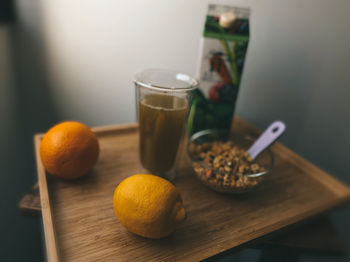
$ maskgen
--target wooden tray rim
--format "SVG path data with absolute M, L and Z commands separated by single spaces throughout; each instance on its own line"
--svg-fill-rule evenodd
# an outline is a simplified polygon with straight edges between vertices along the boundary
M 283 225 L 287 222 L 283 220 L 279 222 L 276 229 L 271 231 L 267 228 L 256 233 L 259 234 L 250 240 L 246 240 L 242 239 L 241 243 L 234 247 L 223 251 L 222 253 L 228 253 L 237 247 L 244 246 L 248 243 L 252 243 L 256 240 L 275 233 L 298 222 L 342 205 L 350 200 L 350 187 L 347 186 L 334 177 L 330 175 L 277 141 L 274 146 L 277 150 L 281 150 L 288 156 L 294 155 L 288 160 L 294 160 L 296 155 L 303 163 L 308 170 L 310 175 L 319 183 L 334 193 L 339 198 L 336 200 L 328 203 L 328 204 L 321 207 L 317 207 L 298 214 L 289 219 L 290 223 L 287 225 Z M 48 261 L 56 262 L 60 261 L 59 253 L 51 205 L 47 180 L 45 169 L 41 161 L 40 154 L 40 144 L 43 134 L 39 133 L 34 136 L 35 153 L 38 177 L 38 181 L 40 193 L 40 199 L 42 210 L 42 215 L 46 249 L 46 253 Z M 129 123 L 120 125 L 98 126 L 90 128 L 99 136 L 115 135 L 121 132 L 135 131 L 139 128 L 137 123 Z M 246 122 L 245 124 L 255 129 L 256 128 Z M 212 256 L 220 256 L 220 254 Z

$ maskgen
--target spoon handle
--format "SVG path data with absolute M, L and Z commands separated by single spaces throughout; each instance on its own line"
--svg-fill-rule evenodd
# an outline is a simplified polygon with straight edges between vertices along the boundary
M 284 123 L 280 121 L 276 121 L 272 123 L 254 143 L 249 149 L 247 152 L 248 152 L 250 156 L 254 159 L 263 151 L 268 147 L 279 137 L 280 137 L 285 130 L 286 127 Z

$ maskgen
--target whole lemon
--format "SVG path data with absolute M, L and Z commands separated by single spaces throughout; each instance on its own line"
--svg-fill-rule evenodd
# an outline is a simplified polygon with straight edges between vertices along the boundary
M 84 175 L 90 171 L 96 162 L 99 154 L 99 144 L 96 135 L 85 125 L 79 122 L 65 121 L 52 127 L 44 136 L 40 145 L 40 154 L 42 162 L 46 170 L 51 174 L 60 177 L 60 178 L 71 179 L 77 178 Z
M 143 237 L 156 239 L 165 237 L 171 234 L 175 229 L 185 218 L 186 214 L 181 197 L 175 186 L 168 181 L 155 175 L 147 174 L 135 174 L 125 179 L 119 184 L 115 190 L 113 199 L 114 209 L 116 215 L 121 224 L 125 226 L 128 230 Z

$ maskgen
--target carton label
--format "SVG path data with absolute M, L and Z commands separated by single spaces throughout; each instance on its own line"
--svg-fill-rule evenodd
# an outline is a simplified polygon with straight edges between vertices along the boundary
M 229 132 L 231 125 L 235 107 L 247 49 L 249 40 L 249 9 L 217 5 L 209 5 L 203 36 L 201 40 L 201 52 L 199 65 L 197 75 L 200 81 L 200 88 L 195 92 L 189 116 L 188 129 L 190 134 L 206 129 L 223 129 Z

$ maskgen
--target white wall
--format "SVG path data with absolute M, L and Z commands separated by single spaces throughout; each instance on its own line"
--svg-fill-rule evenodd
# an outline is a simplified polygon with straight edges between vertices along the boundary
M 194 73 L 199 37 L 203 26 L 205 5 L 195 1 L 97 1 L 43 1 L 44 27 L 52 80 L 55 87 L 55 95 L 60 108 L 66 117 L 77 118 L 82 118 L 85 122 L 97 124 L 108 124 L 135 121 L 134 96 L 132 77 L 136 70 L 149 67 L 173 68 Z
M 348 119 L 350 108 L 347 101 L 350 94 L 348 87 L 350 35 L 348 17 L 350 6 L 350 1 L 305 0 L 225 1 L 181 0 L 173 1 L 151 0 L 118 1 L 100 0 L 63 0 L 57 1 L 41 0 L 44 35 L 50 71 L 49 72 L 55 104 L 64 118 L 78 119 L 89 124 L 110 124 L 135 121 L 135 114 L 132 75 L 141 68 L 152 67 L 173 68 L 194 74 L 198 55 L 199 38 L 202 32 L 206 7 L 209 2 L 226 3 L 234 5 L 251 7 L 251 40 L 237 108 L 237 113 L 262 128 L 276 118 L 284 120 L 288 126 L 288 132 L 283 139 L 289 146 L 331 171 L 343 172 L 346 168 L 344 159 L 345 145 L 350 146 L 349 136 L 350 126 Z

